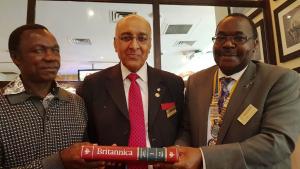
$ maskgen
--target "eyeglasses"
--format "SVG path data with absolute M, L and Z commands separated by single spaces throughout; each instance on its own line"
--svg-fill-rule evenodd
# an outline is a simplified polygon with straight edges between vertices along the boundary
M 212 41 L 215 43 L 223 44 L 229 39 L 234 43 L 238 45 L 241 45 L 254 38 L 253 36 L 249 37 L 240 35 L 229 36 L 220 35 L 213 37 L 212 36 Z
M 119 39 L 122 41 L 127 42 L 133 41 L 131 40 L 136 39 L 139 43 L 143 44 L 149 41 L 150 37 L 149 39 L 148 35 L 144 34 L 139 34 L 141 35 L 134 36 L 130 34 L 124 34 L 120 36 L 119 35 Z

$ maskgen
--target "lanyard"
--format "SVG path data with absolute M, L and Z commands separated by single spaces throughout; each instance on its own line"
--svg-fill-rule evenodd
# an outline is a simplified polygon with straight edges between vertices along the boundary
M 226 99 L 225 97 L 225 101 L 222 106 L 223 107 L 219 107 L 218 102 L 220 98 L 219 98 L 221 95 L 221 91 L 222 89 L 220 80 L 219 82 L 218 74 L 218 70 L 217 70 L 214 75 L 213 88 L 213 96 L 212 101 L 210 107 L 210 122 L 211 126 L 210 131 L 210 137 L 212 137 L 208 140 L 208 144 L 209 146 L 217 144 L 217 139 L 220 128 L 223 122 L 223 118 L 226 110 L 227 110 L 227 106 L 231 97 L 232 94 L 236 88 L 238 81 L 234 82 L 234 84 L 230 91 L 229 95 Z

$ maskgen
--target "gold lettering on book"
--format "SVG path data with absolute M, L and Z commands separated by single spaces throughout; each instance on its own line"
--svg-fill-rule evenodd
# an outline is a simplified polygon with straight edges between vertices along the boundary
M 132 156 L 133 154 L 134 153 L 130 150 L 126 150 L 124 149 L 116 150 L 107 149 L 105 148 L 106 149 L 101 148 L 97 148 L 97 154 L 100 155 L 113 155 L 128 156 Z

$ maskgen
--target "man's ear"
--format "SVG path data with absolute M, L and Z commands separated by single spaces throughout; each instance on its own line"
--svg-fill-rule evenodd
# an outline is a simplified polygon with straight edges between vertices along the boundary
M 258 37 L 256 40 L 255 38 L 254 44 L 254 48 L 258 47 L 259 46 L 259 42 Z
M 19 67 L 18 65 L 20 64 L 20 55 L 19 57 L 16 51 L 10 51 L 10 54 L 11 58 L 15 65 Z
M 114 36 L 114 48 L 116 53 L 117 51 L 117 43 L 116 45 L 117 41 L 116 43 L 116 38 Z
M 254 54 L 259 46 L 259 42 L 258 39 L 255 39 L 253 43 L 252 53 L 253 52 Z

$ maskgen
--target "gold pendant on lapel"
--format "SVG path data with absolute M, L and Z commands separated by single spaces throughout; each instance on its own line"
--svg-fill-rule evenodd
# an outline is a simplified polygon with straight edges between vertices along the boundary
M 157 98 L 160 97 L 160 90 L 162 89 L 158 88 L 157 87 L 155 95 Z

